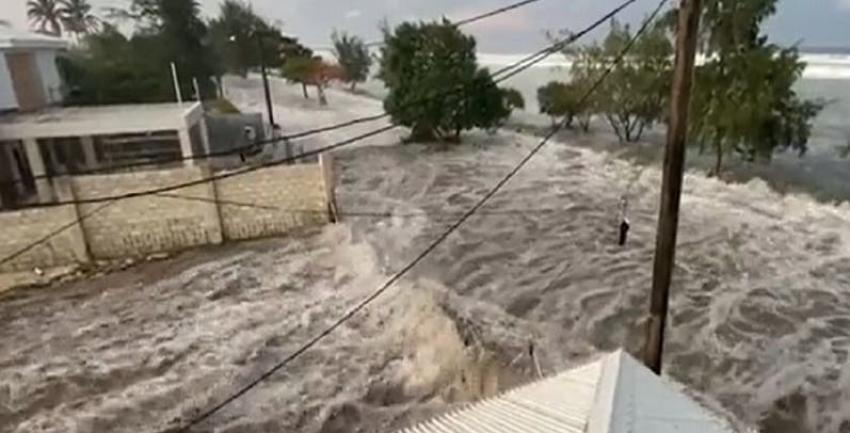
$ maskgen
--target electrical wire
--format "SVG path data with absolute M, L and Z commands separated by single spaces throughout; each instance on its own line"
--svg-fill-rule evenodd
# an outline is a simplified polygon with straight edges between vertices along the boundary
M 298 160 L 314 156 L 337 148 L 342 147 L 398 127 L 398 125 L 389 125 L 335 144 L 316 149 L 296 156 L 288 157 L 269 163 L 260 164 L 243 169 L 212 176 L 208 178 L 165 187 L 113 196 L 90 199 L 62 201 L 32 204 L 26 208 L 50 207 L 71 204 L 85 204 L 124 199 L 153 194 L 158 194 L 197 185 L 203 183 L 227 178 L 254 171 L 261 168 L 294 162 Z M 610 19 L 626 7 L 638 0 L 627 0 L 580 32 L 574 34 L 566 39 L 558 41 L 518 61 L 497 70 L 494 75 L 508 74 L 496 81 L 498 83 L 510 78 L 550 56 L 568 44 L 574 42 Z M 309 130 L 299 134 L 307 135 L 330 131 L 344 125 L 349 126 L 367 121 L 375 116 L 351 120 L 338 124 Z M 388 112 L 379 116 L 382 117 L 389 116 Z
M 242 174 L 273 165 L 285 164 L 316 155 L 394 129 L 398 125 L 389 125 L 341 142 L 292 157 L 288 157 L 269 164 L 263 164 L 201 180 L 154 190 L 142 191 L 116 196 L 85 200 L 61 201 L 49 203 L 41 203 L 28 206 L 23 209 L 90 203 L 109 202 L 147 195 L 163 195 L 171 191 Z M 386 117 L 390 114 L 386 112 L 382 114 L 355 119 L 337 124 L 313 129 L 277 138 L 272 141 L 300 138 Z M 99 211 L 98 209 L 90 213 L 83 215 L 34 243 L 25 247 L 25 251 L 14 253 L 0 260 L 0 265 L 7 263 L 27 251 L 70 228 L 77 224 L 81 223 Z M 511 70 L 516 67 L 521 67 L 528 63 L 540 62 L 545 57 L 538 57 L 543 53 L 552 53 L 551 48 L 559 44 L 555 43 L 549 47 L 510 65 L 505 66 L 496 72 L 494 76 Z M 469 22 L 477 21 L 510 10 L 532 3 L 528 1 L 523 1 L 468 19 Z M 149 162 L 128 164 L 121 167 L 109 167 L 76 173 L 78 175 L 150 165 Z M 637 0 L 630 0 L 605 17 L 610 17 L 627 5 Z M 219 155 L 232 155 L 235 151 L 219 152 Z M 199 158 L 199 156 L 179 158 L 180 161 Z M 254 143 L 250 147 L 265 144 L 263 143 Z M 604 18 L 593 25 L 597 25 L 608 18 Z M 166 161 L 157 161 L 158 165 Z
M 548 142 L 559 131 L 566 125 L 563 121 L 555 125 L 533 149 L 505 176 L 498 182 L 473 206 L 411 261 L 371 294 L 364 299 L 320 333 L 315 336 L 289 355 L 259 376 L 222 401 L 192 419 L 181 428 L 173 431 L 181 433 L 188 432 L 191 428 L 219 411 L 257 386 L 329 335 L 376 299 L 417 265 L 426 258 L 452 234 L 473 216 L 515 176 Z M 661 0 L 657 9 L 644 23 L 640 30 L 636 33 L 623 49 L 615 63 L 618 64 L 632 48 L 636 40 L 645 32 L 649 25 L 655 18 L 668 0 Z M 610 65 L 598 79 L 581 100 L 586 101 L 603 83 L 614 69 L 614 65 Z
M 285 142 L 364 123 L 376 121 L 391 116 L 390 112 L 386 111 L 382 113 L 358 118 L 338 123 L 306 130 L 258 141 L 231 149 L 196 155 L 185 156 L 148 161 L 137 161 L 118 165 L 81 170 L 65 173 L 67 175 L 87 175 L 107 173 L 156 165 L 195 160 L 202 160 L 234 156 L 267 144 Z M 461 20 L 453 25 L 459 27 L 473 23 L 535 3 L 542 0 L 524 0 Z M 430 99 L 435 99 L 446 95 L 436 94 L 417 100 L 411 101 L 396 108 L 398 110 L 419 104 Z M 35 179 L 49 179 L 59 175 L 44 174 L 31 177 Z M 18 180 L 2 181 L 0 184 L 15 184 L 24 182 L 23 178 Z M 457 93 L 459 88 L 452 89 L 448 94 Z M 493 78 L 500 73 L 496 71 Z M 509 70 L 510 66 L 501 70 Z

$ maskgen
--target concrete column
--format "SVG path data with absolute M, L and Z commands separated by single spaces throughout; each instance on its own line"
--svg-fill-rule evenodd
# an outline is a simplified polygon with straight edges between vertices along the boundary
M 209 137 L 209 133 L 207 124 L 205 116 L 202 115 L 199 122 L 200 129 L 202 142 L 205 154 L 208 155 L 211 153 L 211 147 Z
M 91 261 L 91 256 L 88 245 L 87 235 L 85 231 L 84 224 L 80 217 L 81 213 L 78 204 L 71 204 L 59 207 L 57 211 L 61 210 L 67 212 L 67 216 L 62 218 L 71 221 L 76 221 L 76 224 L 66 229 L 64 238 L 68 244 L 73 256 L 73 260 L 78 263 L 86 263 Z M 71 202 L 76 201 L 77 197 L 72 177 L 70 176 L 62 176 L 54 179 L 55 192 L 58 200 L 65 202 Z M 96 204 L 92 206 L 103 206 L 100 204 Z
M 182 157 L 184 158 L 184 165 L 196 165 L 198 161 L 191 158 L 194 156 L 191 143 L 191 139 L 188 128 L 184 127 L 178 131 Z
M 1 145 L 6 153 L 6 157 L 10 168 L 10 178 L 14 183 L 14 187 L 17 192 L 20 193 L 24 191 L 23 177 L 15 157 L 15 149 L 19 145 L 11 143 L 7 145 Z
M 83 155 L 85 166 L 90 169 L 95 169 L 98 165 L 97 156 L 94 145 L 94 136 L 81 136 L 80 139 L 81 148 Z
M 38 196 L 41 202 L 47 202 L 52 201 L 53 195 L 52 185 L 46 177 L 46 171 L 44 161 L 37 142 L 35 138 L 24 139 L 25 153 L 32 173 L 34 178 Z
M 46 139 L 47 144 L 45 147 L 47 155 L 43 155 L 43 159 L 49 160 L 51 165 L 54 169 L 54 174 L 63 174 L 67 173 L 66 167 L 59 162 L 58 155 L 56 148 L 57 144 L 55 139 Z

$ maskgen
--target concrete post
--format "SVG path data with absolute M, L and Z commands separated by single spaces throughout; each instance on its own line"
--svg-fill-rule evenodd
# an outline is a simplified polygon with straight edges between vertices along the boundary
M 191 142 L 191 137 L 187 126 L 178 130 L 179 142 L 180 140 L 181 153 L 184 160 L 184 165 L 196 165 L 197 161 L 194 159 L 194 155 Z
M 18 193 L 22 193 L 24 190 L 23 177 L 16 157 L 15 156 L 15 150 L 17 150 L 18 146 L 17 144 L 9 144 L 5 145 L 1 145 L 6 153 L 7 160 L 10 168 L 10 181 L 14 182 L 13 187 Z
M 210 213 L 208 217 L 215 222 L 215 229 L 211 234 L 209 242 L 215 244 L 219 244 L 226 240 L 225 233 L 221 211 L 221 206 L 218 199 L 217 183 L 214 180 L 206 183 L 207 187 L 207 194 L 211 200 L 210 207 Z M 210 179 L 213 175 L 213 171 L 207 163 L 201 166 L 200 174 L 201 178 Z
M 29 138 L 24 140 L 25 151 L 32 175 L 35 179 L 35 183 L 39 200 L 43 202 L 49 202 L 53 200 L 53 191 L 52 186 L 47 178 L 44 161 L 37 142 L 36 138 Z
M 202 142 L 204 150 L 205 155 L 209 155 L 211 152 L 211 148 L 209 136 L 209 132 L 207 124 L 205 115 L 202 115 L 199 121 Z
M 64 237 L 68 241 L 74 256 L 74 261 L 78 263 L 86 263 L 91 261 L 91 255 L 88 246 L 88 239 L 80 215 L 79 205 L 74 203 L 60 207 L 68 213 L 66 218 L 71 221 L 76 221 L 76 224 L 67 228 Z M 73 179 L 69 176 L 56 177 L 54 181 L 56 195 L 58 200 L 66 202 L 74 202 L 77 198 L 73 183 Z M 95 206 L 102 206 L 102 204 L 98 204 Z
M 85 166 L 89 169 L 95 169 L 98 165 L 97 156 L 94 145 L 94 136 L 81 136 L 80 139 L 81 148 L 84 160 Z

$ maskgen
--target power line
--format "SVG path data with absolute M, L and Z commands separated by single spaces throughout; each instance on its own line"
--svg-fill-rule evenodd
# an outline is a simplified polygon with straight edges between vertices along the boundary
M 398 127 L 398 125 L 389 125 L 348 140 L 311 151 L 293 157 L 289 157 L 239 170 L 212 176 L 208 178 L 171 186 L 145 191 L 134 192 L 121 195 L 91 199 L 70 201 L 32 204 L 26 208 L 49 207 L 70 204 L 82 204 L 103 202 L 115 199 L 124 199 L 153 194 L 158 194 L 197 185 L 203 183 L 227 178 L 251 172 L 269 166 L 274 166 L 287 163 L 317 155 L 336 148 L 345 146 Z M 573 34 L 565 39 L 559 40 L 540 50 L 515 62 L 501 68 L 493 73 L 493 77 L 505 74 L 494 82 L 500 83 L 524 71 L 589 33 L 615 16 L 637 0 L 627 0 L 594 22 L 582 31 Z M 374 120 L 389 116 L 388 112 L 378 115 L 365 117 L 348 121 L 333 125 L 312 129 L 288 136 L 290 138 L 299 138 Z M 428 99 L 453 93 L 463 89 L 462 85 L 449 91 L 430 95 Z M 259 145 L 285 139 L 281 138 L 255 144 Z M 419 100 L 410 102 L 423 103 Z
M 275 206 L 214 198 L 168 194 L 158 194 L 158 196 L 180 200 L 203 202 L 219 205 L 257 209 L 292 214 L 327 214 L 327 210 L 309 209 L 291 209 Z M 341 211 L 334 214 L 340 217 L 351 218 L 385 219 L 396 218 L 420 218 L 424 217 L 435 218 L 455 218 L 463 215 L 463 211 L 449 212 L 442 211 L 438 212 L 422 211 L 404 212 L 361 210 Z M 526 209 L 511 209 L 479 212 L 479 215 L 500 216 L 537 215 L 548 213 L 557 213 L 566 211 L 570 209 L 544 208 L 528 208 Z
M 564 127 L 566 122 L 562 121 L 551 129 L 538 144 L 505 176 L 459 219 L 433 241 L 413 260 L 390 278 L 381 286 L 323 331 L 312 338 L 306 343 L 274 366 L 227 398 L 201 414 L 193 418 L 184 426 L 175 431 L 180 432 L 187 432 L 194 426 L 208 418 L 258 385 L 329 335 L 376 299 L 423 260 L 469 219 L 474 215 L 518 173 L 548 142 L 559 131 Z M 642 35 L 664 6 L 668 0 L 661 0 L 657 9 L 646 21 L 639 31 L 635 34 L 619 55 L 616 63 L 620 62 L 633 46 L 635 41 Z M 608 67 L 581 100 L 586 101 L 601 85 L 611 73 L 615 65 Z
M 390 125 L 335 144 L 304 153 L 300 155 L 223 174 L 204 179 L 152 190 L 135 192 L 122 195 L 88 200 L 75 200 L 71 201 L 35 204 L 25 208 L 51 207 L 69 204 L 78 204 L 108 202 L 147 195 L 162 195 L 168 192 L 208 182 L 227 178 L 258 170 L 266 167 L 289 163 L 301 159 L 313 156 L 340 147 L 345 146 L 369 137 L 394 129 L 398 125 Z M 551 49 L 565 42 L 559 41 L 540 51 L 519 61 L 501 68 L 494 75 L 508 72 L 514 68 L 525 66 L 524 70 L 555 52 Z M 46 241 L 71 227 L 84 221 L 101 209 L 97 209 L 87 214 L 83 215 L 42 239 L 33 244 L 27 246 L 23 252 L 17 252 L 0 260 L 0 265 L 7 263 L 32 248 Z M 290 135 L 289 137 L 302 137 L 332 130 L 385 117 L 390 114 L 386 112 L 380 115 L 356 119 L 338 124 L 314 129 Z M 629 0 L 598 21 L 585 32 L 574 35 L 568 40 L 573 41 L 580 35 L 588 32 L 636 0 Z M 134 166 L 150 165 L 145 163 Z M 182 159 L 193 159 L 195 157 Z M 277 139 L 282 140 L 287 137 Z M 461 87 L 452 92 L 463 88 Z
M 460 27 L 474 23 L 491 17 L 503 13 L 540 1 L 541 0 L 525 0 L 514 3 L 470 17 L 458 21 L 452 24 L 456 27 Z M 368 47 L 382 46 L 385 42 L 381 41 L 373 41 L 365 44 Z
M 114 166 L 101 167 L 66 173 L 63 175 L 87 175 L 105 173 L 144 167 L 159 164 L 233 156 L 266 144 L 283 142 L 294 140 L 359 124 L 366 123 L 382 119 L 392 114 L 386 111 L 379 114 L 367 116 L 322 127 L 314 128 L 264 140 L 227 150 L 196 155 L 186 156 L 156 160 L 131 162 Z M 453 24 L 458 27 L 470 24 L 535 3 L 541 0 L 524 0 L 461 20 Z M 443 95 L 438 94 L 407 103 L 395 109 L 400 110 L 415 105 L 429 99 L 434 99 Z M 45 174 L 31 177 L 35 179 L 48 179 L 58 176 Z M 0 182 L 0 184 L 16 184 L 24 182 L 23 178 L 18 180 Z M 458 89 L 454 89 L 447 94 L 457 93 Z M 494 76 L 499 74 L 503 72 L 496 72 Z
M 48 241 L 54 237 L 71 228 L 97 213 L 114 204 L 114 200 L 96 208 L 81 216 L 73 221 L 59 227 L 36 241 L 29 244 L 1 259 L 0 260 L 0 266 L 4 265 L 9 262 L 17 258 L 31 250 L 37 246 L 42 244 Z

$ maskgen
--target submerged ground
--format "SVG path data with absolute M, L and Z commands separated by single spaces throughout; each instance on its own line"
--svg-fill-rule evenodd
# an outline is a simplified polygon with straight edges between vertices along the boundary
M 281 238 L 199 250 L 103 277 L 40 290 L 15 292 L 0 300 L 0 432 L 155 432 L 167 429 L 218 402 L 283 358 L 365 297 L 422 250 L 518 162 L 538 139 L 528 135 L 472 133 L 464 145 L 443 149 L 417 145 L 396 146 L 400 133 L 374 138 L 359 147 L 337 153 L 340 208 L 348 215 L 340 224 Z M 535 377 L 529 346 L 533 345 L 543 372 L 549 374 L 597 353 L 624 346 L 635 353 L 640 346 L 649 290 L 660 174 L 656 168 L 632 165 L 608 154 L 573 145 L 567 136 L 550 144 L 487 207 L 452 236 L 406 278 L 312 350 L 200 426 L 199 431 L 250 432 L 289 431 L 318 432 L 388 432 L 429 415 Z M 749 423 L 761 422 L 768 431 L 842 431 L 850 428 L 850 366 L 850 207 L 821 204 L 804 195 L 779 196 L 759 180 L 733 186 L 693 173 L 686 178 L 668 344 L 667 372 Z M 280 85 L 276 93 L 281 121 L 291 131 L 381 111 L 379 102 L 330 91 L 331 107 L 324 109 L 300 98 L 300 89 Z M 260 107 L 261 94 L 253 82 L 230 82 L 231 98 L 243 108 Z M 620 202 L 624 195 L 629 198 L 630 242 L 624 249 L 615 245 Z M 347 134 L 342 132 L 304 142 L 305 148 L 327 144 Z

